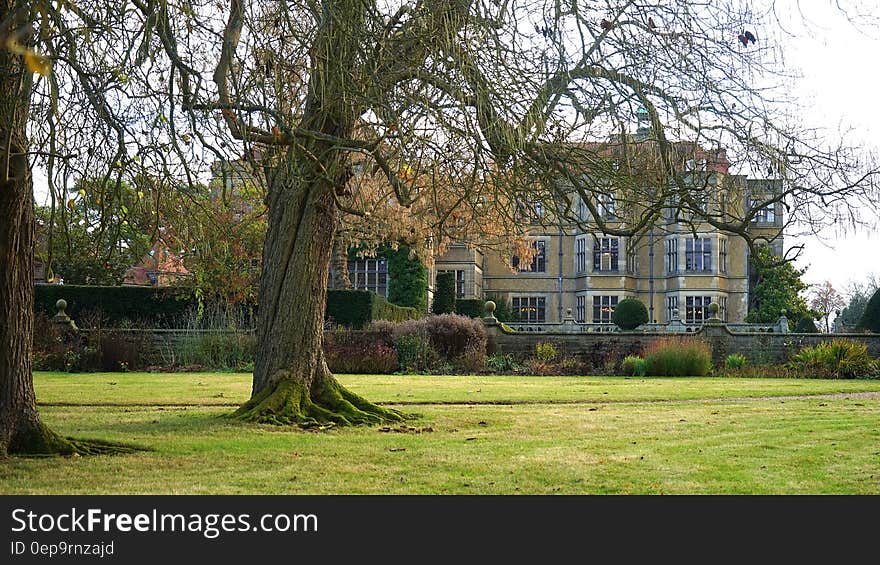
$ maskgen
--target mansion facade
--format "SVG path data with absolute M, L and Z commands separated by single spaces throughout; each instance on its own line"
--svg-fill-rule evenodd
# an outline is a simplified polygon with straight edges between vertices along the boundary
M 636 239 L 609 235 L 579 228 L 575 223 L 562 223 L 549 227 L 550 222 L 534 222 L 529 225 L 530 238 L 537 253 L 529 264 L 488 250 L 453 244 L 444 255 L 436 256 L 429 272 L 429 304 L 436 272 L 454 272 L 457 298 L 505 301 L 522 323 L 559 323 L 569 316 L 581 324 L 612 324 L 611 316 L 616 305 L 625 298 L 637 298 L 647 306 L 650 323 L 665 323 L 678 319 L 687 324 L 699 324 L 710 317 L 709 304 L 718 303 L 720 319 L 732 323 L 743 323 L 749 310 L 753 279 L 750 269 L 749 249 L 744 238 L 694 221 L 680 222 L 671 214 Z M 765 242 L 776 256 L 781 256 L 783 249 L 783 220 L 781 204 L 776 203 L 754 212 L 749 231 L 750 238 Z M 381 257 L 350 262 L 349 271 L 353 286 L 387 295 L 388 281 L 387 267 Z M 716 189 L 724 183 L 735 183 L 741 190 L 717 192 L 723 195 L 735 194 L 744 208 L 764 200 L 776 181 L 749 179 L 725 174 L 726 169 L 712 175 Z M 723 206 L 723 202 L 709 198 L 707 206 Z M 613 206 L 605 206 L 605 212 L 613 214 Z M 712 194 L 712 185 L 705 190 Z

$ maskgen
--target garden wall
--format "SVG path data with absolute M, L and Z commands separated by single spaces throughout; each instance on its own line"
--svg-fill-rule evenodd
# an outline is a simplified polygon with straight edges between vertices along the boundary
M 556 346 L 561 356 L 576 357 L 597 364 L 606 359 L 622 358 L 627 355 L 639 355 L 644 347 L 653 340 L 673 334 L 665 332 L 614 332 L 572 333 L 546 331 L 538 332 L 514 332 L 503 329 L 501 325 L 488 323 L 488 354 L 510 354 L 519 359 L 523 359 L 533 355 L 538 343 L 549 342 Z M 732 332 L 724 325 L 707 324 L 694 333 L 674 333 L 684 339 L 703 339 L 709 342 L 713 352 L 713 360 L 717 363 L 723 362 L 727 355 L 736 353 L 744 355 L 752 364 L 779 363 L 787 361 L 789 356 L 806 346 L 812 346 L 831 339 L 844 339 L 864 343 L 873 357 L 880 357 L 880 334 L 807 334 L 785 333 L 746 333 Z

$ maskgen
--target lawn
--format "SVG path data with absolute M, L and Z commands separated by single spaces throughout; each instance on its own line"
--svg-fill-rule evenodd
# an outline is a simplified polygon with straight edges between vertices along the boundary
M 407 423 L 407 432 L 376 428 L 340 429 L 315 433 L 233 423 L 221 417 L 249 395 L 249 376 L 238 374 L 39 374 L 34 378 L 45 421 L 63 434 L 138 443 L 154 450 L 132 455 L 63 459 L 10 459 L 0 462 L 0 493 L 177 493 L 404 494 L 771 493 L 845 493 L 880 494 L 880 395 L 859 394 L 880 392 L 880 381 L 691 378 L 647 379 L 577 377 L 341 376 L 343 383 L 367 397 L 420 415 Z

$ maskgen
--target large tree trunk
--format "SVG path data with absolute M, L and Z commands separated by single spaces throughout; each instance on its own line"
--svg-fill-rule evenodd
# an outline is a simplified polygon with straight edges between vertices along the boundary
M 28 144 L 26 128 L 29 110 L 31 78 L 22 57 L 7 50 L 5 42 L 0 51 L 0 454 L 72 452 L 71 445 L 47 429 L 41 422 L 37 412 L 32 379 L 31 358 L 34 318 L 33 313 L 34 257 L 33 253 L 35 228 L 31 177 L 27 154 Z M 8 0 L 0 4 L 0 21 L 6 21 L 15 2 Z M 26 23 L 20 16 L 13 26 L 13 30 Z
M 0 49 L 0 456 L 15 454 L 37 455 L 58 454 L 82 454 L 130 451 L 134 448 L 97 441 L 78 441 L 62 437 L 48 429 L 42 422 L 37 412 L 31 364 L 34 323 L 34 248 L 35 226 L 32 180 L 28 156 L 27 124 L 29 113 L 32 76 L 21 55 L 12 52 L 4 41 Z M 16 37 L 17 31 L 30 24 L 25 10 L 15 17 L 8 35 Z M 7 21 L 15 1 L 1 0 L 0 5 L 0 21 Z
M 251 399 L 236 412 L 237 417 L 249 421 L 312 426 L 357 424 L 401 420 L 401 413 L 377 406 L 345 389 L 333 377 L 324 358 L 323 331 L 328 278 L 334 235 L 339 221 L 335 194 L 349 179 L 349 154 L 327 139 L 349 139 L 361 110 L 357 107 L 358 93 L 354 70 L 360 49 L 366 6 L 357 0 L 338 0 L 328 7 L 316 36 L 308 99 L 300 126 L 302 130 L 326 134 L 327 138 L 311 137 L 298 140 L 302 145 L 291 147 L 286 154 L 280 155 L 268 181 L 269 225 L 263 252 L 263 268 L 260 283 L 257 357 Z
M 305 426 L 343 425 L 397 421 L 403 417 L 398 412 L 377 406 L 347 390 L 334 379 L 325 361 L 323 349 L 323 327 L 329 268 L 338 215 L 333 194 L 335 182 L 308 174 L 313 165 L 289 156 L 287 163 L 278 169 L 269 186 L 269 226 L 263 253 L 258 330 L 258 346 L 251 399 L 235 413 L 242 420 L 280 424 L 296 423 Z M 330 154 L 328 160 L 341 159 Z

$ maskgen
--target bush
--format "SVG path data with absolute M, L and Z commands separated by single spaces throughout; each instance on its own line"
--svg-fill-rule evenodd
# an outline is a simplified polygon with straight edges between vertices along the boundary
M 505 355 L 496 354 L 488 357 L 486 361 L 486 365 L 488 369 L 494 372 L 507 372 L 517 370 L 521 367 L 512 354 L 503 354 Z
M 732 354 L 727 356 L 725 360 L 725 368 L 730 369 L 737 370 L 742 368 L 746 365 L 747 361 L 745 356 L 740 354 Z
M 455 272 L 438 272 L 436 276 L 434 296 L 432 306 L 432 313 L 437 315 L 444 314 L 449 314 L 455 311 L 456 294 L 455 283 Z
M 420 328 L 415 331 L 404 331 L 397 334 L 394 339 L 394 346 L 397 356 L 399 369 L 404 372 L 424 372 L 432 369 L 439 365 L 440 357 L 431 345 L 431 340 L 424 328 Z
M 553 363 L 558 357 L 558 349 L 553 343 L 545 342 L 540 342 L 536 344 L 535 355 L 536 360 L 543 363 Z
M 484 310 L 485 301 L 477 299 L 457 299 L 455 305 L 455 310 L 457 314 L 470 317 L 471 318 L 481 318 L 485 315 Z
M 856 378 L 873 376 L 878 370 L 878 363 L 869 356 L 866 344 L 842 340 L 834 340 L 830 342 L 823 342 L 813 347 L 804 347 L 790 359 L 790 366 L 796 370 L 827 378 Z
M 643 358 L 631 355 L 625 357 L 622 363 L 622 372 L 627 376 L 645 376 L 647 369 L 647 363 Z
M 868 302 L 864 312 L 856 327 L 857 330 L 868 331 L 876 333 L 880 333 L 880 288 L 878 288 Z
M 428 316 L 423 321 L 430 337 L 432 345 L 437 352 L 446 360 L 451 361 L 472 349 L 483 352 L 484 357 L 488 340 L 484 324 L 479 320 L 453 314 Z
M 486 360 L 487 334 L 481 321 L 453 314 L 431 315 L 421 320 L 411 320 L 392 326 L 391 331 L 394 347 L 397 352 L 401 370 L 408 371 L 426 371 L 436 368 L 442 361 L 468 371 L 482 370 Z M 375 325 L 371 327 L 387 330 L 383 325 Z
M 427 284 L 428 280 L 426 267 L 421 263 L 417 257 L 411 257 L 410 248 L 401 244 L 396 251 L 387 246 L 384 253 L 388 261 L 388 301 L 398 306 L 413 308 L 423 314 L 426 308 Z
M 326 348 L 326 357 L 329 369 L 334 373 L 345 374 L 387 374 L 394 373 L 399 367 L 398 358 L 395 349 L 386 345 L 377 343 L 369 345 L 361 344 L 347 344 Z
M 794 333 L 820 333 L 820 331 L 817 327 L 813 319 L 809 316 L 805 316 L 800 318 L 796 325 L 794 329 Z
M 645 323 L 649 320 L 647 307 L 639 300 L 634 298 L 628 298 L 619 302 L 612 315 L 612 321 L 620 328 L 627 331 L 632 330 Z
M 664 337 L 653 342 L 647 347 L 645 356 L 646 368 L 646 375 L 655 376 L 703 376 L 708 374 L 712 367 L 711 351 L 707 343 L 694 338 Z
M 481 349 L 478 347 L 469 347 L 466 351 L 452 360 L 453 369 L 467 373 L 475 373 L 484 371 L 486 368 L 487 357 L 485 352 L 485 348 Z

